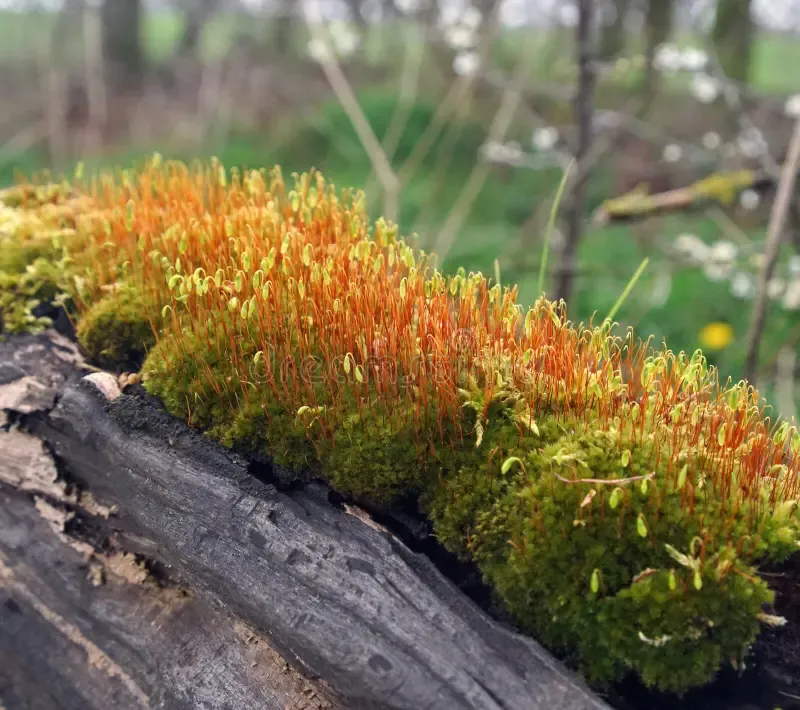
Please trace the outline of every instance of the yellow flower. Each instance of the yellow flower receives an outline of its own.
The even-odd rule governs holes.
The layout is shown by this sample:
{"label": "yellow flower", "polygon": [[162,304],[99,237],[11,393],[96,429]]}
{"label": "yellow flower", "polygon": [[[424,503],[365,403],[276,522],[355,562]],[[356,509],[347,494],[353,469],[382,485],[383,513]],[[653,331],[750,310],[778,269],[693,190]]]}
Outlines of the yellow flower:
{"label": "yellow flower", "polygon": [[722,350],[729,346],[734,338],[734,333],[733,329],[729,324],[722,322],[712,322],[705,325],[699,333],[699,341],[704,349],[717,351]]}

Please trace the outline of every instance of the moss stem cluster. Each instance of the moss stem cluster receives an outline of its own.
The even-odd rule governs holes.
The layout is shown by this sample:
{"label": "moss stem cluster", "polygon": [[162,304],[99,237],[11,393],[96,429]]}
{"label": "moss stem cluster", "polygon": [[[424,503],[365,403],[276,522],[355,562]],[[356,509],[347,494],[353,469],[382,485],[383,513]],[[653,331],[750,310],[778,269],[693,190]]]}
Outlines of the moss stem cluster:
{"label": "moss stem cluster", "polygon": [[[563,306],[541,299],[526,310],[517,301],[517,289],[493,284],[480,273],[441,274],[385,220],[369,223],[363,193],[337,190],[316,173],[297,176],[289,187],[279,171],[227,171],[217,162],[189,167],[155,157],[140,169],[75,181],[54,198],[51,187],[20,186],[0,195],[0,239],[17,261],[1,270],[15,278],[44,261],[62,265],[54,296],[73,304],[81,342],[92,356],[107,366],[144,357],[144,384],[173,413],[229,446],[271,456],[280,465],[326,478],[339,491],[383,506],[414,497],[432,521],[436,534],[449,549],[474,562],[522,628],[556,649],[599,685],[635,672],[650,686],[680,692],[709,680],[723,664],[741,662],[763,623],[777,623],[769,608],[774,596],[756,567],[765,560],[782,560],[797,551],[800,537],[797,509],[800,432],[765,418],[756,392],[744,383],[721,383],[699,351],[690,356],[611,334],[611,327],[570,323]],[[0,284],[0,296],[17,308],[29,295]]]}

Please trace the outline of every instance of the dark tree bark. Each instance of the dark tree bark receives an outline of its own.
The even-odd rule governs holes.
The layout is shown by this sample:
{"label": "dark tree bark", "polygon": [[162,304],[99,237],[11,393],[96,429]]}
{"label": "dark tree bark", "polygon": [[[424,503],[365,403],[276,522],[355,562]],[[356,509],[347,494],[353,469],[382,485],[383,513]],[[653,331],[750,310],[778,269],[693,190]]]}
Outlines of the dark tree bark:
{"label": "dark tree bark", "polygon": [[672,33],[675,11],[675,0],[649,0],[646,14],[645,31],[646,48],[645,52],[646,60],[646,68],[643,87],[644,105],[641,113],[646,113],[658,92],[660,85],[660,74],[654,65],[655,54],[659,46],[666,42]]}
{"label": "dark tree bark", "polygon": [[582,236],[585,217],[588,176],[585,160],[591,148],[593,137],[593,119],[596,78],[594,62],[594,40],[593,33],[595,0],[579,0],[579,18],[576,37],[578,67],[579,73],[577,92],[574,103],[575,124],[579,127],[575,154],[576,166],[566,192],[569,206],[566,234],[557,269],[555,295],[557,300],[562,299],[568,303],[573,293],[574,278],[577,265],[577,250]]}
{"label": "dark tree bark", "polygon": [[752,15],[752,0],[718,0],[712,38],[723,70],[729,79],[739,82],[746,82],[749,78],[756,28]]}
{"label": "dark tree bark", "polygon": [[599,59],[610,60],[615,58],[621,54],[625,47],[626,35],[626,18],[634,0],[610,0],[603,7],[602,13],[613,13],[613,20],[603,26],[598,53]]}
{"label": "dark tree bark", "polygon": [[[331,700],[322,685],[307,681],[289,670],[261,635],[248,630],[236,618],[175,587],[147,578],[131,559],[98,551],[91,563],[86,560],[87,548],[67,534],[59,534],[27,494],[0,482],[0,706],[13,710],[141,710],[158,707],[174,710],[209,710],[223,707],[233,710],[346,710]],[[0,446],[7,455],[7,434],[0,432]],[[79,524],[88,525],[90,519],[82,517]]]}
{"label": "dark tree bark", "polygon": [[141,81],[145,68],[145,59],[141,36],[143,19],[143,7],[142,0],[105,0],[101,8],[101,17],[103,36],[103,52],[109,78],[112,83],[112,87],[125,89],[137,86]]}
{"label": "dark tree bark", "polygon": [[299,2],[292,0],[280,0],[277,12],[274,19],[274,49],[280,55],[285,57],[290,56],[294,53],[298,22],[298,13],[302,12]]}
{"label": "dark tree bark", "polygon": [[219,0],[194,0],[185,15],[185,23],[178,50],[179,57],[194,57],[198,54],[199,43],[206,23],[219,6]]}

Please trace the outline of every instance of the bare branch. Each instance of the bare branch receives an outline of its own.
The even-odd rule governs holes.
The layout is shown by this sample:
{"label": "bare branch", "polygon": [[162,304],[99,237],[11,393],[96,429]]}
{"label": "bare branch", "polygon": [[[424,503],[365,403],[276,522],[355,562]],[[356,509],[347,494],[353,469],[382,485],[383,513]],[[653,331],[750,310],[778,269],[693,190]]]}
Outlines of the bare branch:
{"label": "bare branch", "polygon": [[337,98],[347,114],[382,186],[384,197],[383,215],[386,219],[394,222],[398,220],[400,183],[383,148],[376,136],[336,58],[323,25],[321,9],[317,0],[304,0],[303,12],[307,27],[312,37],[324,50],[319,58],[321,66]]}
{"label": "bare branch", "polygon": [[[575,109],[576,122],[578,126],[578,137],[575,157],[580,167],[591,150],[593,137],[594,96],[596,80],[593,62],[593,49],[592,32],[594,25],[594,0],[579,0],[579,19],[577,31],[577,43],[579,75]],[[565,243],[560,253],[559,266],[559,273],[556,280],[555,299],[567,302],[572,294],[577,247],[583,232],[584,213],[588,183],[587,174],[580,170],[571,186],[570,209]]]}
{"label": "bare branch", "polygon": [[752,383],[756,373],[760,343],[765,326],[768,301],[768,284],[773,274],[781,240],[784,232],[796,182],[798,167],[800,163],[800,119],[795,124],[794,131],[787,156],[783,166],[776,196],[769,223],[762,266],[759,276],[753,315],[747,339],[747,352],[744,367],[744,377]]}
{"label": "bare branch", "polygon": [[[491,163],[483,160],[474,167],[454,206],[441,229],[434,244],[433,250],[442,261],[451,247],[457,233],[466,221],[473,203],[480,192],[491,170]],[[491,123],[487,138],[487,142],[498,142],[503,141],[519,106],[524,83],[537,56],[538,48],[534,42],[527,42],[516,67],[513,78],[502,94],[499,107]]]}

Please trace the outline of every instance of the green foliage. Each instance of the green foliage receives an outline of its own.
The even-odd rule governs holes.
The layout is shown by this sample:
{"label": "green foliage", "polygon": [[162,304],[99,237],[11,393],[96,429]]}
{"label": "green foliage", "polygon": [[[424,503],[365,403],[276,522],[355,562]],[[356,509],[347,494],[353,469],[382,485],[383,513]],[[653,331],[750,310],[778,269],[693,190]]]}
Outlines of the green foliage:
{"label": "green foliage", "polygon": [[39,332],[51,326],[53,322],[49,316],[39,314],[49,310],[48,306],[60,304],[68,307],[70,301],[63,295],[62,282],[63,273],[58,265],[45,258],[41,257],[28,264],[22,273],[0,270],[0,332],[10,333]]}
{"label": "green foliage", "polygon": [[112,368],[127,367],[138,368],[146,353],[155,343],[154,329],[160,326],[160,315],[159,308],[149,300],[141,291],[128,284],[120,284],[113,292],[99,301],[81,316],[77,329],[77,335],[80,343],[92,359],[104,367]]}
{"label": "green foliage", "polygon": [[[765,554],[779,558],[789,554],[792,546],[765,542],[784,525],[778,516],[765,520],[765,539],[750,541],[744,514],[722,509],[719,500],[709,494],[706,515],[688,515],[683,504],[686,490],[662,485],[646,475],[653,473],[653,453],[645,446],[620,451],[626,436],[570,421],[560,423],[561,435],[540,448],[520,447],[506,450],[521,460],[502,475],[499,459],[488,466],[462,466],[429,509],[438,535],[452,548],[467,536],[474,559],[523,629],[567,655],[594,683],[605,684],[633,669],[646,684],[677,692],[707,682],[724,662],[740,659],[757,635],[762,604],[772,602],[772,593],[749,563]],[[697,491],[699,509],[704,493]]]}
{"label": "green foliage", "polygon": [[30,214],[10,207],[23,205],[34,207],[45,205],[62,193],[61,188],[26,189],[19,187],[0,192],[0,332],[14,333],[42,331],[53,323],[47,314],[53,305],[71,309],[71,304],[66,287],[66,265],[60,243],[72,234],[71,230],[58,227],[34,214]]}
{"label": "green foliage", "polygon": [[338,490],[384,503],[390,503],[396,498],[418,493],[426,477],[427,467],[427,453],[419,441],[418,433],[406,426],[398,432],[394,422],[387,417],[372,416],[367,410],[346,415],[335,431],[332,448],[321,459],[324,463],[324,469],[332,485]]}

